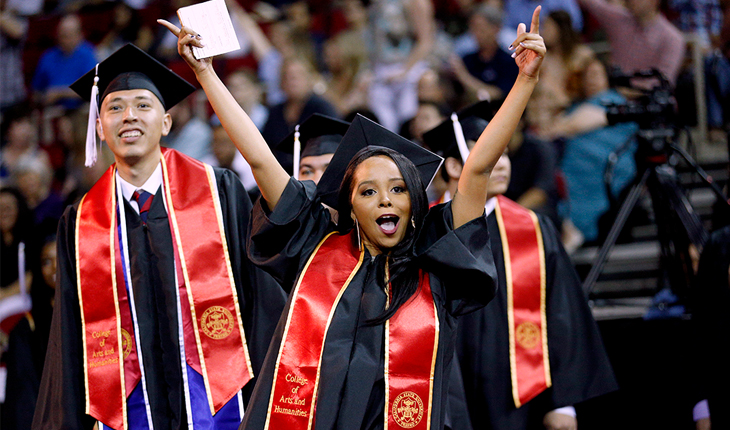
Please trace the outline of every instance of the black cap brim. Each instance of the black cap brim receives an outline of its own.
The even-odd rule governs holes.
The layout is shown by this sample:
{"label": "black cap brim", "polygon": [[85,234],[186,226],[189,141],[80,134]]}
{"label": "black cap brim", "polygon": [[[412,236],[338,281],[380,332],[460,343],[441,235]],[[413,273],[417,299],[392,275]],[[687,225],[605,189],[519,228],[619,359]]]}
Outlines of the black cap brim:
{"label": "black cap brim", "polygon": [[337,207],[339,190],[348,165],[356,153],[363,148],[369,146],[376,146],[385,147],[397,151],[413,162],[419,172],[424,188],[428,186],[441,165],[443,159],[430,151],[392,132],[372,121],[358,114],[354,119],[344,136],[328,167],[321,178],[317,188],[321,201],[331,207]]}
{"label": "black cap brim", "polygon": [[[481,101],[465,108],[457,112],[458,119],[461,124],[465,139],[476,141],[494,114],[493,106],[487,101]],[[446,157],[455,156],[459,155],[452,119],[449,117],[437,126],[423,134],[423,138],[424,144],[434,151]]]}
{"label": "black cap brim", "polygon": [[[303,157],[310,142],[316,144],[316,138],[324,136],[338,136],[337,141],[337,145],[351,124],[345,121],[318,113],[314,113],[305,120],[299,124],[299,127],[301,151]],[[292,132],[275,146],[276,150],[283,154],[293,155],[294,149],[294,140],[295,132]],[[332,150],[324,153],[334,153],[333,145],[325,145]],[[330,142],[335,139],[325,139]]]}
{"label": "black cap brim", "polygon": [[[128,44],[112,54],[106,59],[98,64],[98,80],[99,94],[103,95],[106,91],[108,86],[119,76],[126,73],[140,73],[150,81],[158,91],[155,95],[159,98],[165,108],[169,109],[195,91],[195,87],[158,61],[134,45]],[[69,87],[87,101],[90,97],[95,77],[97,75],[96,68],[93,68]],[[140,82],[145,80],[129,79],[130,85],[119,87],[119,90],[128,89],[150,89],[142,85],[134,85],[134,82]],[[99,99],[99,105],[104,99]]]}

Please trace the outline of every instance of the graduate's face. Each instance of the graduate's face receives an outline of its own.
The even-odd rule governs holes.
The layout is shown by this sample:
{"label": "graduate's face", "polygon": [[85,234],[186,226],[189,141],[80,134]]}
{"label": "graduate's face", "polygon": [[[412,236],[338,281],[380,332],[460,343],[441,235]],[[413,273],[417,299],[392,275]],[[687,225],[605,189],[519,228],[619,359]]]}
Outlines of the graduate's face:
{"label": "graduate's face", "polygon": [[57,262],[57,254],[56,241],[54,240],[45,244],[42,250],[41,257],[41,267],[43,278],[47,285],[55,289],[56,284]]}
{"label": "graduate's face", "polygon": [[169,133],[172,122],[170,115],[164,111],[162,104],[151,91],[143,89],[136,89],[112,92],[105,97],[100,108],[100,117],[97,123],[97,130],[100,136],[108,145],[118,163],[128,165],[134,165],[141,161],[154,157],[159,158],[160,139]]}
{"label": "graduate's face", "polygon": [[398,244],[405,236],[408,224],[411,218],[411,198],[404,179],[395,162],[389,157],[380,155],[366,159],[355,169],[352,198],[352,215],[359,225],[362,239],[364,244],[373,255],[384,253]]}
{"label": "graduate's face", "polygon": [[511,163],[506,151],[498,160],[491,173],[488,185],[488,198],[503,194],[507,191],[511,176]]}
{"label": "graduate's face", "polygon": [[312,156],[308,156],[301,159],[299,171],[299,180],[313,180],[317,185],[324,172],[329,165],[334,154],[321,154],[323,155]]}

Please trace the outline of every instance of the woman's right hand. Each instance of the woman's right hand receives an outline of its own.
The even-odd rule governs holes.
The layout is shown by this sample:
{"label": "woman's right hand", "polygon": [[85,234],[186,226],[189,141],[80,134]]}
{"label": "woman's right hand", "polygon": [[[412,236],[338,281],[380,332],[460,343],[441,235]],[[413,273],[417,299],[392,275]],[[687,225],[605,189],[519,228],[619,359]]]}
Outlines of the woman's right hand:
{"label": "woman's right hand", "polygon": [[194,58],[192,47],[194,46],[200,48],[204,47],[201,36],[192,30],[184,26],[180,28],[169,22],[163,19],[158,19],[157,22],[165,27],[178,37],[178,52],[195,73],[197,75],[207,70],[212,69],[212,57],[201,59]]}

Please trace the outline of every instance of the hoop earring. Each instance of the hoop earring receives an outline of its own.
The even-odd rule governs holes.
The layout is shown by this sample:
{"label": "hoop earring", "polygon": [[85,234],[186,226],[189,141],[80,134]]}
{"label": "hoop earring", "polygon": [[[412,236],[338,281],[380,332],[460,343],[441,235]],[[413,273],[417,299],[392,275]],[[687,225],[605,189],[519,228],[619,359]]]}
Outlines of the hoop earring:
{"label": "hoop earring", "polygon": [[355,220],[355,226],[357,234],[357,238],[358,248],[361,249],[362,249],[361,236],[360,238],[359,224],[356,218]]}
{"label": "hoop earring", "polygon": [[416,228],[415,221],[414,217],[412,215],[411,220],[411,224],[414,229]]}

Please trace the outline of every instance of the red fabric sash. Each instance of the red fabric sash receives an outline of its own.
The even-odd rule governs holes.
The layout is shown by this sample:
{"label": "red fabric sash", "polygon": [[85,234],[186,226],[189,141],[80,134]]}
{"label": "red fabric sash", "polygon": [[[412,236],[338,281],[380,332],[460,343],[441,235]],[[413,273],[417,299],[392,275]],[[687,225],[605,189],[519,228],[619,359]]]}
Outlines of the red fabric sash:
{"label": "red fabric sash", "polygon": [[[265,429],[304,430],[314,427],[321,360],[328,329],[339,300],[361,265],[364,253],[355,244],[356,236],[353,232],[346,235],[332,233],[322,240],[306,265],[293,294],[277,360]],[[391,370],[386,372],[386,381],[390,381],[388,392],[397,399],[396,408],[386,401],[386,428],[389,421],[408,424],[418,419],[424,429],[430,424],[430,412],[433,372],[438,342],[438,324],[427,275],[423,275],[418,294],[398,310],[386,332],[389,339],[386,362]],[[411,368],[412,363],[419,363],[416,369]],[[426,400],[418,402],[417,398]]]}
{"label": "red fabric sash", "polygon": [[386,385],[385,414],[385,430],[402,428],[430,430],[434,371],[438,351],[439,325],[437,312],[431,291],[428,274],[421,273],[419,289],[416,294],[399,308],[395,315],[386,322],[386,358],[385,381]]}
{"label": "red fabric sash", "polygon": [[495,211],[501,235],[505,263],[510,345],[510,364],[514,403],[518,408],[551,386],[551,382],[547,340],[547,329],[545,308],[546,298],[546,286],[545,261],[541,230],[537,218],[533,212],[502,196],[498,196]]}
{"label": "red fabric sash", "polygon": [[[188,306],[194,328],[200,371],[204,378],[210,406],[213,414],[229,401],[252,377],[251,368],[237,300],[218,199],[211,167],[171,150],[162,149],[163,182],[177,256],[176,263],[184,280],[189,301],[181,305]],[[84,354],[86,413],[114,429],[127,428],[125,400],[139,379],[136,349],[123,278],[116,228],[116,213],[115,166],[112,166],[81,201],[77,215],[76,244],[77,285],[81,311]],[[185,259],[185,255],[206,257]],[[225,264],[210,264],[211,260]]]}
{"label": "red fabric sash", "polygon": [[164,184],[171,226],[175,234],[174,241],[185,281],[198,352],[201,373],[204,379],[210,408],[213,415],[241,390],[253,377],[237,296],[213,171],[211,167],[176,151],[162,148],[162,161]]}

